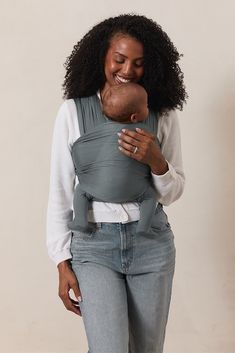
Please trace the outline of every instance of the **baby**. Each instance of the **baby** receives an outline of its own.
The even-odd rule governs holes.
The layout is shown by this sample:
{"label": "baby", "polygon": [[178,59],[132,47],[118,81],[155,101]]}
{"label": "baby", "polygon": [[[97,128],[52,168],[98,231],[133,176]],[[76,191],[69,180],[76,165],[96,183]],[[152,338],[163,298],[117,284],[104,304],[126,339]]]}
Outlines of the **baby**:
{"label": "baby", "polygon": [[103,112],[110,120],[116,121],[122,123],[134,123],[143,121],[147,118],[149,114],[148,105],[148,100],[147,93],[143,87],[138,84],[134,83],[127,83],[123,84],[112,86],[105,91],[102,98]]}
{"label": "baby", "polygon": [[[123,128],[134,128],[139,127],[147,130],[146,125],[140,122],[148,118],[149,112],[147,105],[147,93],[143,87],[134,83],[127,83],[110,87],[104,93],[102,100],[103,112],[108,119],[107,123],[98,126],[90,132],[86,133],[77,140],[79,155],[74,156],[74,161],[79,181],[79,183],[76,188],[73,202],[75,217],[68,225],[70,229],[79,231],[88,232],[92,230],[89,226],[88,221],[88,212],[89,200],[117,203],[130,202],[136,202],[140,203],[140,219],[137,226],[137,233],[145,233],[149,231],[151,226],[151,221],[156,208],[156,193],[151,184],[151,175],[149,166],[125,155],[118,150],[117,133]],[[126,125],[131,123],[131,127]]]}

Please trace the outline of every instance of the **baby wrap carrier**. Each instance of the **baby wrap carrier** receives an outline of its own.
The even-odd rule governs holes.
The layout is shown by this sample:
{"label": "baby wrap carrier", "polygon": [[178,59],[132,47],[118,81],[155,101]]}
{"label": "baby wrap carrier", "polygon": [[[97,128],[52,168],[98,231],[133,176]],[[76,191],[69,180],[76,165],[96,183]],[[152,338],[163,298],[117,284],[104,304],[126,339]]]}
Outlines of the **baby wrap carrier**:
{"label": "baby wrap carrier", "polygon": [[98,97],[96,95],[88,97],[80,98],[75,99],[76,106],[81,137],[76,140],[73,145],[71,151],[77,177],[79,181],[75,190],[73,204],[75,218],[67,224],[71,230],[87,232],[91,230],[88,223],[88,209],[91,200],[98,201],[115,203],[134,202],[140,203],[140,218],[137,228],[137,233],[148,232],[151,226],[151,221],[156,208],[156,192],[152,184],[150,169],[147,165],[137,161],[123,154],[118,148],[118,138],[117,134],[121,129],[125,128],[133,130],[137,127],[156,133],[157,129],[157,122],[156,115],[150,111],[149,117],[143,123],[135,123],[125,124],[109,120],[102,112]]}

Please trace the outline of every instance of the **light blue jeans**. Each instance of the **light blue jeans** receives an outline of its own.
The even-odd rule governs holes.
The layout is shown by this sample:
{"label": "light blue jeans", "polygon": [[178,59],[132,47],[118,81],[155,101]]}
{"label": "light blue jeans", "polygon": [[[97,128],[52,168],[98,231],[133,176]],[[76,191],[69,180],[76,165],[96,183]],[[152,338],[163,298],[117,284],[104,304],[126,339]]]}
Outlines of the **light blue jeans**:
{"label": "light blue jeans", "polygon": [[78,280],[83,300],[80,305],[89,347],[89,353],[162,353],[171,296],[172,282],[175,264],[175,253],[174,236],[172,232],[165,213],[160,204],[156,210],[153,224],[150,233],[137,236],[135,231],[138,221],[125,224],[119,223],[97,223],[93,233],[84,233],[77,231],[73,233],[71,244],[72,260],[72,268]]}

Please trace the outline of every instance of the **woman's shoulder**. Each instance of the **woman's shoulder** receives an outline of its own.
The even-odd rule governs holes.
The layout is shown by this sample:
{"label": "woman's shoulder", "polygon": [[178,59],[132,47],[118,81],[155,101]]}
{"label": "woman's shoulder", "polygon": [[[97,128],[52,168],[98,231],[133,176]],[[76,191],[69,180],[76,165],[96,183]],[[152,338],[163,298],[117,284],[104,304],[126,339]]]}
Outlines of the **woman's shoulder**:
{"label": "woman's shoulder", "polygon": [[77,115],[75,102],[74,101],[73,99],[65,99],[60,105],[58,110],[56,119],[57,123],[64,124],[69,124],[73,121],[74,121]]}
{"label": "woman's shoulder", "polygon": [[74,113],[74,109],[76,108],[75,104],[74,99],[65,99],[61,104],[59,108],[59,112],[60,112],[66,115],[67,114],[72,114]]}
{"label": "woman's shoulder", "polygon": [[[77,110],[75,101],[76,99],[71,98],[69,99],[65,99],[62,103],[59,109],[61,112],[68,116],[69,115],[73,117],[77,117]],[[97,94],[98,95],[93,95],[88,97],[84,97],[81,99],[90,99],[99,95]]]}
{"label": "woman's shoulder", "polygon": [[61,134],[65,134],[69,136],[69,142],[73,142],[77,137],[79,133],[76,107],[75,103],[73,99],[67,99],[63,101],[59,107],[56,118],[55,123],[55,132]]}

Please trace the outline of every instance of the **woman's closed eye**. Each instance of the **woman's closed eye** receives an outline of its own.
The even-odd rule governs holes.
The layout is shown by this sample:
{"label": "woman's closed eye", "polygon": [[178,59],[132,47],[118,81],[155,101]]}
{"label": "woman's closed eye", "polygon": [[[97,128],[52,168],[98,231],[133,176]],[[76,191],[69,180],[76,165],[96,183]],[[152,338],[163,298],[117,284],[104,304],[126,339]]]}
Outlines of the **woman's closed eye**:
{"label": "woman's closed eye", "polygon": [[124,63],[124,60],[123,59],[117,60],[116,58],[115,62],[119,64],[120,64]]}
{"label": "woman's closed eye", "polygon": [[143,62],[139,62],[137,63],[136,61],[135,66],[137,67],[141,67],[145,64]]}

